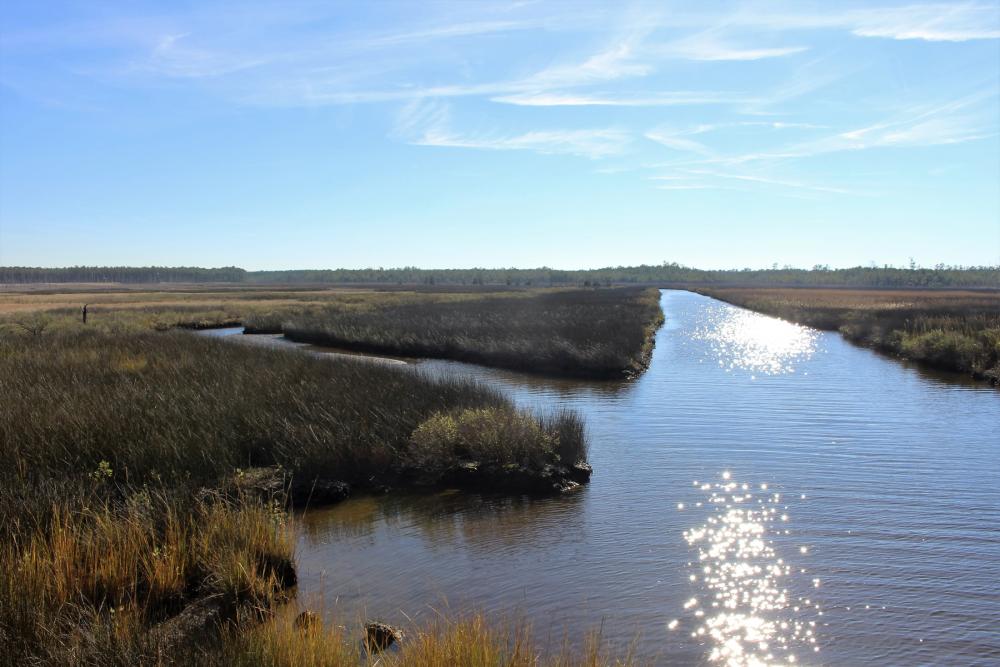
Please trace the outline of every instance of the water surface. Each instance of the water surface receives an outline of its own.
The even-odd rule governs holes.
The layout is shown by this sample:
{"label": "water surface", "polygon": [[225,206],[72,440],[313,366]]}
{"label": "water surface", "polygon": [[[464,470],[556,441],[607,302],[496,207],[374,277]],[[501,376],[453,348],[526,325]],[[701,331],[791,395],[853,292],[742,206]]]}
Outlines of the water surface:
{"label": "water surface", "polygon": [[964,665],[1000,663],[1000,392],[980,384],[923,372],[846,343],[842,338],[759,315],[690,292],[664,291],[661,302],[666,316],[648,372],[632,383],[595,383],[541,378],[444,361],[419,363],[422,372],[471,375],[505,388],[519,404],[543,411],[568,407],[583,413],[592,439],[593,482],[578,493],[550,499],[498,498],[456,493],[364,497],[306,515],[298,553],[302,592],[342,618],[376,616],[398,622],[430,616],[443,606],[524,617],[533,623],[536,636],[574,639],[599,626],[606,641],[666,664]]}

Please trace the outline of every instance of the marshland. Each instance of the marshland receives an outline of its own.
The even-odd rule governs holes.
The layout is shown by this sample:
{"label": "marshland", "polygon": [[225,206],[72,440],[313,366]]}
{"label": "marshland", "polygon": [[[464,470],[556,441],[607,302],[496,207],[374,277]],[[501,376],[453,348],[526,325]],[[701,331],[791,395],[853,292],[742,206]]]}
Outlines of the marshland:
{"label": "marshland", "polygon": [[[42,300],[37,312],[14,309],[0,339],[0,434],[4,447],[0,473],[0,523],[3,535],[0,629],[5,659],[13,662],[127,664],[139,662],[240,661],[264,651],[283,664],[281,655],[306,649],[284,645],[302,633],[267,629],[244,633],[289,600],[295,583],[294,520],[287,511],[337,501],[353,493],[383,493],[396,488],[464,488],[506,494],[551,494],[569,491],[590,479],[585,428],[578,414],[560,408],[537,413],[516,406],[497,388],[470,379],[436,377],[409,369],[361,363],[342,358],[319,359],[293,351],[237,345],[181,331],[156,331],[181,313],[218,324],[228,322],[227,310],[203,303],[155,304],[127,300],[90,308],[86,325],[75,308]],[[526,663],[534,658],[526,627],[513,622],[506,630],[475,616],[437,624],[396,658],[404,664],[430,664],[424,653],[477,650],[489,659]],[[321,624],[312,630],[314,650],[366,660],[351,643]],[[553,664],[605,664],[603,649],[596,640],[587,651],[568,651]],[[205,608],[215,629],[188,628],[186,617]],[[651,319],[633,321],[642,348],[656,324]],[[602,305],[611,312],[629,296],[617,294]],[[331,659],[322,652],[310,659],[326,665]]]}
{"label": "marshland", "polygon": [[[240,289],[203,285],[178,287],[10,289],[0,297],[0,419],[3,535],[0,630],[6,660],[18,664],[438,664],[597,665],[689,662],[737,642],[746,654],[764,656],[741,639],[744,628],[690,601],[732,592],[736,608],[790,655],[808,663],[814,648],[845,664],[885,650],[918,629],[936,640],[912,648],[913,660],[1000,650],[987,636],[948,649],[947,633],[907,610],[912,574],[945,562],[961,587],[981,586],[990,566],[956,566],[957,552],[982,539],[963,481],[991,460],[991,424],[1000,414],[996,391],[987,384],[874,356],[843,341],[823,319],[802,327],[803,316],[787,310],[780,320],[689,292],[646,288],[515,288],[499,287]],[[782,556],[803,572],[783,574],[799,610],[770,603],[743,609],[740,596],[778,585],[767,579],[705,579],[690,570],[702,528],[723,517],[706,511],[729,489],[731,469],[750,495],[791,515],[791,534],[772,527],[768,514],[743,514],[745,527],[773,536],[774,548],[751,556],[763,568]],[[860,309],[920,308],[989,314],[992,293],[773,291],[790,303]],[[879,519],[908,486],[891,471],[905,460],[911,477],[932,473],[949,498],[947,522],[922,527],[923,543],[905,541],[927,507],[920,500],[884,525]],[[858,581],[836,571],[845,498],[861,496],[871,512],[850,512],[850,524],[882,532],[843,538],[859,559],[891,563],[892,574],[860,574],[867,595],[856,595]],[[360,624],[375,616],[405,632],[400,646],[378,654],[359,642]],[[992,616],[960,590],[940,598],[941,612],[977,628]],[[327,352],[349,349],[402,356],[406,364],[385,365]],[[855,622],[879,628],[877,636],[852,631]],[[723,541],[699,556],[721,559]],[[884,397],[878,404],[861,399],[868,390]],[[998,493],[983,479],[981,493]],[[790,405],[801,418],[788,424]]]}
{"label": "marshland", "polygon": [[978,665],[1000,662],[1000,1],[848,0],[844,2],[469,0],[106,2],[0,2],[0,666],[516,667]]}

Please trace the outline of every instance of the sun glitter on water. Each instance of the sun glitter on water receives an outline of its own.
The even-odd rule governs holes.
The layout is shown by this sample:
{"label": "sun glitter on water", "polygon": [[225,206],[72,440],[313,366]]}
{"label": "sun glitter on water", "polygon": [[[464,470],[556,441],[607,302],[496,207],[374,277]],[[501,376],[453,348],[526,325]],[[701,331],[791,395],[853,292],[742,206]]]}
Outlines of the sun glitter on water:
{"label": "sun glitter on water", "polygon": [[815,353],[818,333],[813,329],[749,311],[734,309],[728,309],[710,319],[709,325],[695,332],[695,337],[707,341],[720,367],[729,371],[740,369],[762,375],[775,375],[795,372],[796,363],[808,360]]}
{"label": "sun glitter on water", "polygon": [[[817,619],[823,613],[812,599],[791,597],[788,587],[790,578],[804,574],[806,570],[778,555],[775,537],[789,535],[787,505],[782,504],[781,494],[769,490],[767,484],[753,485],[733,481],[733,475],[727,470],[719,483],[693,483],[707,498],[705,505],[708,515],[704,523],[685,532],[683,537],[697,553],[697,562],[691,561],[689,579],[699,591],[683,604],[684,617],[672,620],[666,625],[669,631],[688,631],[692,638],[707,643],[709,662],[735,667],[806,664],[818,661]],[[799,555],[808,553],[807,547],[800,546]],[[818,587],[819,579],[811,579],[812,586]]]}

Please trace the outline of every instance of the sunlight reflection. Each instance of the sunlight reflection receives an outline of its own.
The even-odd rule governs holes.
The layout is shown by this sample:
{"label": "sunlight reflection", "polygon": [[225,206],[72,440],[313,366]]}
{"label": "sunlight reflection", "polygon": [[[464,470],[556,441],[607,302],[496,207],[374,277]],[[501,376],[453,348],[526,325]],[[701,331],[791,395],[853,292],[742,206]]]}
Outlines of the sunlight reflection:
{"label": "sunlight reflection", "polygon": [[709,343],[719,365],[729,371],[737,369],[768,375],[790,373],[795,371],[794,363],[809,359],[815,351],[818,332],[813,329],[749,311],[726,307],[710,318],[709,324],[695,332],[696,337]]}
{"label": "sunlight reflection", "polygon": [[[705,506],[713,508],[705,523],[684,533],[685,540],[698,551],[698,562],[689,563],[692,569],[691,582],[702,580],[702,596],[693,596],[683,606],[685,612],[694,615],[686,621],[693,639],[705,638],[712,642],[708,661],[732,667],[795,664],[802,661],[796,654],[818,652],[815,621],[808,614],[822,615],[817,605],[808,598],[792,598],[784,582],[792,573],[792,565],[778,556],[772,537],[789,532],[779,528],[788,517],[779,493],[768,492],[766,483],[754,490],[751,485],[736,483],[727,470],[722,482],[713,484],[695,482],[694,486],[710,495]],[[671,621],[669,629],[676,629],[683,621]],[[807,546],[799,546],[800,555],[808,552]],[[819,587],[819,579],[812,579],[813,587]],[[798,573],[806,570],[796,567]]]}

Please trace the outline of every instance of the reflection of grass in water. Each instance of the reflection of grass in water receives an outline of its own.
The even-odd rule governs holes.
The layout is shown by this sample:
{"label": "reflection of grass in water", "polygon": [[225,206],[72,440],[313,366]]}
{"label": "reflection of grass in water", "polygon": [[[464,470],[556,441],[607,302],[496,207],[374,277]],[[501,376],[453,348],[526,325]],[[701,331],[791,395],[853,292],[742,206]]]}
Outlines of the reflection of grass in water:
{"label": "reflection of grass in water", "polygon": [[312,545],[323,544],[328,538],[339,539],[366,537],[373,533],[375,523],[380,515],[380,498],[373,496],[356,496],[343,501],[331,507],[308,509],[300,514],[299,523],[302,533]]}
{"label": "reflection of grass in water", "polygon": [[436,493],[416,495],[399,493],[382,496],[368,496],[352,498],[334,506],[305,512],[299,521],[311,546],[320,546],[331,540],[369,537],[375,533],[376,524],[380,522],[390,529],[413,525],[428,544],[445,546],[460,542],[466,550],[488,552],[500,548],[537,544],[542,536],[551,532],[553,526],[572,524],[572,516],[578,516],[584,497],[584,491],[548,498],[535,498],[528,496],[481,495],[454,491],[444,491]]}

